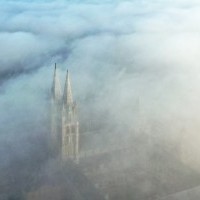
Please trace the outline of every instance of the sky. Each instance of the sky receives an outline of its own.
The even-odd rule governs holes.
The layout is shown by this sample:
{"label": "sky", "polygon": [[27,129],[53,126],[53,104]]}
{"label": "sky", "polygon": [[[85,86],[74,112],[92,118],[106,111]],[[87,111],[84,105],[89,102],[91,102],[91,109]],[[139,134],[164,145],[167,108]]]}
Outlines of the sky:
{"label": "sky", "polygon": [[168,149],[176,149],[178,156],[183,163],[193,169],[199,171],[200,163],[200,134],[200,111],[200,28],[200,2],[196,0],[111,0],[56,0],[38,0],[33,2],[26,0],[1,0],[0,5],[0,118],[0,153],[2,161],[0,165],[5,166],[15,157],[22,157],[34,148],[32,138],[39,138],[43,134],[48,133],[49,105],[54,63],[57,63],[61,81],[63,86],[66,69],[70,70],[74,97],[78,105],[82,123],[92,123],[99,128],[112,130],[112,143],[118,135],[123,138],[150,138],[154,143],[166,144]]}

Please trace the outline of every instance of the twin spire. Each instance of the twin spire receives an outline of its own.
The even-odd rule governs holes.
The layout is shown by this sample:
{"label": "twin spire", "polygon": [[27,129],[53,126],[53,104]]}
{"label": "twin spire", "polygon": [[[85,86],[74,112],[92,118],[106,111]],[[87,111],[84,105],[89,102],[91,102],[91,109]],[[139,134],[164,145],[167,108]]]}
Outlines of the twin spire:
{"label": "twin spire", "polygon": [[[62,98],[61,87],[59,79],[57,72],[56,62],[55,65],[53,81],[52,92],[52,96],[55,101],[61,101]],[[63,96],[63,103],[64,105],[68,105],[73,104],[73,99],[71,85],[70,78],[68,70],[67,69],[67,73],[66,78],[64,91]]]}
{"label": "twin spire", "polygon": [[56,152],[60,152],[63,160],[70,158],[75,160],[78,161],[79,151],[79,123],[77,118],[76,105],[73,101],[71,85],[70,81],[69,72],[67,71],[64,90],[63,94],[62,96],[61,89],[59,78],[57,72],[56,65],[55,63],[55,68],[54,73],[52,91],[52,119],[51,123],[52,129],[52,137],[53,145],[55,146]]}

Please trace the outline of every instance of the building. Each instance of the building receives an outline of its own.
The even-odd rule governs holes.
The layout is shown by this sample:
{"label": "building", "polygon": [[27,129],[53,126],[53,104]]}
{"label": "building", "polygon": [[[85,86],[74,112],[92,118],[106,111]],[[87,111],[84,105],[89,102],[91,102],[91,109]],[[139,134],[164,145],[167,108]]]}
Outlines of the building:
{"label": "building", "polygon": [[51,94],[51,146],[53,151],[57,156],[58,154],[61,156],[62,160],[71,159],[77,162],[78,162],[79,158],[79,121],[78,123],[76,104],[73,100],[71,85],[70,81],[69,72],[67,71],[65,84],[63,93],[62,95],[61,88],[61,87],[59,79],[57,72],[56,65],[55,63],[55,68],[54,72],[52,89]]}

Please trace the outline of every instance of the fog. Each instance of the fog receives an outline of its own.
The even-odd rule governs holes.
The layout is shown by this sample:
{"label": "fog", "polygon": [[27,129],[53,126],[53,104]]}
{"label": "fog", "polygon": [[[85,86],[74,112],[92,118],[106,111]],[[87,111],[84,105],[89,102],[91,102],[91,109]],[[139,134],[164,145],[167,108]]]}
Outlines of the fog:
{"label": "fog", "polygon": [[[74,98],[78,106],[80,126],[80,134],[87,132],[93,132],[95,139],[86,140],[83,146],[98,146],[103,147],[115,144],[124,147],[131,147],[132,153],[125,158],[111,155],[110,168],[118,162],[119,157],[123,162],[121,168],[126,165],[134,171],[130,174],[125,173],[124,177],[133,181],[134,189],[141,190],[139,196],[135,195],[136,190],[126,199],[148,199],[140,194],[151,191],[151,198],[161,197],[166,195],[193,187],[197,187],[200,183],[200,109],[199,105],[200,99],[200,35],[200,3],[196,0],[159,0],[140,1],[134,0],[104,0],[100,1],[90,0],[77,1],[63,0],[52,1],[2,0],[0,4],[0,136],[0,167],[2,172],[0,177],[2,188],[14,177],[19,182],[25,193],[36,190],[38,185],[48,182],[45,177],[41,184],[31,178],[20,181],[18,175],[22,165],[34,173],[30,177],[38,176],[43,177],[45,171],[52,174],[58,161],[45,158],[49,156],[48,142],[49,132],[50,100],[54,63],[57,63],[59,75],[63,86],[66,70],[69,69],[71,75]],[[155,189],[154,178],[148,177],[148,170],[153,166],[177,173],[177,182],[169,182],[163,173],[150,170],[149,174],[156,177],[165,187]],[[10,190],[2,189],[2,199],[10,199],[9,195],[19,192],[13,185]],[[137,176],[141,176],[146,180],[151,180],[148,184],[144,181],[134,182]],[[139,168],[146,162],[147,166],[143,169],[143,176]],[[182,194],[181,199],[191,199],[186,195]],[[185,177],[183,183],[178,177]],[[26,194],[24,199],[32,199]],[[31,184],[25,189],[26,182]],[[91,181],[91,185],[96,184]]]}

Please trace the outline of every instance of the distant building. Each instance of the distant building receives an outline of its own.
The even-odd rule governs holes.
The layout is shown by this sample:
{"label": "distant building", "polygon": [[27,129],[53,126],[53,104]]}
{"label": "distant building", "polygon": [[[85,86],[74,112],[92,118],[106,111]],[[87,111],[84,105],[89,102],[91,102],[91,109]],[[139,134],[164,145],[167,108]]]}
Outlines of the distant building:
{"label": "distant building", "polygon": [[57,74],[56,63],[55,66],[51,96],[51,145],[55,154],[60,154],[60,155],[63,161],[69,158],[77,162],[78,162],[79,158],[79,124],[77,116],[76,105],[76,104],[73,100],[71,85],[70,80],[69,73],[67,70],[65,85],[63,95],[62,95],[60,83],[59,78]]}

